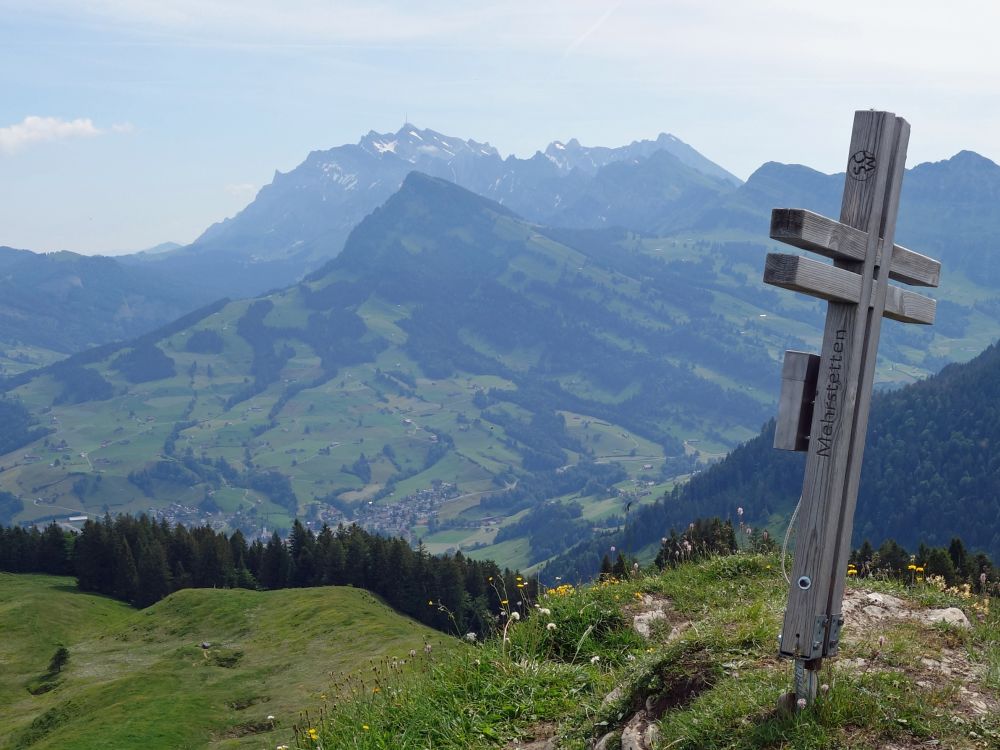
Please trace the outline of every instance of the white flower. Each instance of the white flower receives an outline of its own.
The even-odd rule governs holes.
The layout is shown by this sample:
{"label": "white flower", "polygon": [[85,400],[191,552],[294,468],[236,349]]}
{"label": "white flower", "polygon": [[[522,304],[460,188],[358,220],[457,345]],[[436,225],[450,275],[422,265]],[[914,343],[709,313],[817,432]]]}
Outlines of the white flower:
{"label": "white flower", "polygon": [[273,721],[275,720],[275,716],[273,715],[268,715],[267,718],[268,721]]}
{"label": "white flower", "polygon": [[805,698],[799,698],[796,704],[799,710],[803,710],[807,707],[807,702]]}
{"label": "white flower", "polygon": [[411,658],[415,657],[417,652],[416,651],[415,649],[410,649],[408,653]]}
{"label": "white flower", "polygon": [[520,614],[515,611],[510,613],[510,619],[516,621],[520,619]]}
{"label": "white flower", "polygon": [[600,656],[596,655],[590,659],[590,663],[592,664],[596,664],[600,662]]}
{"label": "white flower", "polygon": [[477,638],[477,634],[474,632],[470,632],[465,635],[465,639],[470,642],[476,642]]}
{"label": "white flower", "polygon": [[544,608],[544,607],[539,609],[539,612],[543,615],[547,615],[545,616],[551,615],[551,610],[548,608]]}
{"label": "white flower", "polygon": [[549,622],[546,626],[547,630],[552,631],[556,630],[557,626],[554,622]]}
{"label": "white flower", "polygon": [[625,660],[630,662],[635,661],[636,657],[632,654],[628,654],[625,658],[627,659]]}

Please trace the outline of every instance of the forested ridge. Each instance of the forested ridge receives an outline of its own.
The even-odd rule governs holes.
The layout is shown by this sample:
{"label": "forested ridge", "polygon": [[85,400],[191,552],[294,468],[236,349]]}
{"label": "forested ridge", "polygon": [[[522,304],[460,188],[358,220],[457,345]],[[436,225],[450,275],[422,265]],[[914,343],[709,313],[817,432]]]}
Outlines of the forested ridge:
{"label": "forested ridge", "polygon": [[401,539],[389,539],[367,533],[356,525],[334,528],[324,525],[317,534],[297,520],[287,541],[274,534],[269,540],[248,542],[239,530],[228,536],[207,526],[192,528],[150,520],[146,515],[87,520],[79,536],[52,523],[43,530],[0,526],[0,572],[75,575],[80,590],[105,594],[144,608],[177,590],[188,588],[226,588],[275,589],[335,585],[367,589],[383,597],[394,608],[433,628],[457,634],[489,632],[500,612],[537,595],[537,581],[500,568],[493,562],[472,560],[460,554],[433,556]]}
{"label": "forested ridge", "polygon": [[[995,343],[969,363],[949,365],[935,376],[896,391],[880,393],[873,400],[853,536],[855,546],[868,539],[877,546],[889,538],[911,548],[923,544],[940,547],[959,537],[970,549],[1000,558],[1000,348]],[[613,539],[623,548],[633,552],[657,541],[663,528],[682,528],[696,518],[714,516],[735,519],[738,506],[744,509],[746,523],[761,527],[791,515],[801,489],[805,454],[773,450],[774,421],[764,425],[761,434],[734,450],[730,455],[651,505],[632,513],[623,532],[589,541],[551,563],[550,573],[588,575],[596,571],[595,555]]]}

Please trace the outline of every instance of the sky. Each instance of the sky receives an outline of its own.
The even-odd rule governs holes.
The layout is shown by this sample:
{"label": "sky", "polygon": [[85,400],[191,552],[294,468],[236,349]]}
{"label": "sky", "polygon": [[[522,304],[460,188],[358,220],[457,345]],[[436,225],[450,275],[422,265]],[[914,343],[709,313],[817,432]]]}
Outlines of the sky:
{"label": "sky", "polygon": [[393,2],[374,0],[0,0],[0,244],[40,251],[66,250],[108,254],[147,248],[165,241],[190,242],[211,224],[236,213],[279,171],[290,171],[311,151],[354,142],[370,130],[395,131],[406,121],[455,136],[491,142],[504,155],[529,156],[553,140],[577,138],[586,145],[619,145],[669,131],[744,180],[765,161],[803,163],[826,172],[843,171],[854,110],[889,109],[912,123],[908,164],[940,160],[966,148],[1000,162],[1000,4],[985,1],[817,0],[542,0]]}

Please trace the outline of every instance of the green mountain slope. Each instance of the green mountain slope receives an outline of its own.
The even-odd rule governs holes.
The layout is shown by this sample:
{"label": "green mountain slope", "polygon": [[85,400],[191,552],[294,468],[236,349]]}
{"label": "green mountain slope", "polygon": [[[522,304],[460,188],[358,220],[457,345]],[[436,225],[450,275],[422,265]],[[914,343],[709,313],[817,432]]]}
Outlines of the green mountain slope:
{"label": "green mountain slope", "polygon": [[[18,522],[87,513],[156,511],[172,521],[223,523],[251,534],[289,527],[295,514],[315,522],[355,520],[371,529],[423,539],[432,553],[458,548],[517,567],[532,565],[599,530],[618,527],[631,507],[649,502],[684,479],[701,462],[752,436],[773,409],[781,350],[815,345],[819,338],[817,305],[761,287],[752,258],[758,245],[642,238],[619,230],[557,230],[526,223],[505,209],[450,183],[414,173],[396,195],[357,227],[342,254],[299,284],[258,298],[210,306],[128,344],[91,349],[52,367],[10,378],[6,387],[51,434],[0,457],[0,489],[22,498]],[[878,376],[889,383],[933,355],[913,346],[913,360],[884,360]],[[930,333],[934,347],[957,349],[971,340]],[[566,509],[542,507],[554,498]]]}
{"label": "green mountain slope", "polygon": [[69,252],[39,254],[0,246],[0,349],[5,350],[0,358],[6,374],[24,369],[18,363],[49,362],[53,352],[64,353],[75,352],[110,341],[132,338],[168,321],[213,298],[198,283],[139,267],[130,267],[113,258],[84,256]]}
{"label": "green mountain slope", "polygon": [[[71,579],[46,576],[0,574],[0,658],[5,666],[0,677],[0,747],[7,748],[198,748],[268,748],[287,738],[300,710],[317,709],[339,675],[359,670],[387,655],[401,658],[428,643],[447,648],[445,637],[397,614],[366,592],[338,587],[260,592],[241,590],[184,590],[141,612],[113,600],[78,592]],[[68,648],[68,663],[42,693],[38,686],[58,645]]]}

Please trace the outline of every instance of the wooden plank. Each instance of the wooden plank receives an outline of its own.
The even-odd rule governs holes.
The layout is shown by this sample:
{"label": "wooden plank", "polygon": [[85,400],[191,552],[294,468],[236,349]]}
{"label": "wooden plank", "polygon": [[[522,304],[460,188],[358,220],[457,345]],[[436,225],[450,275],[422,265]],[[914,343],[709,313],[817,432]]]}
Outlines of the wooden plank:
{"label": "wooden plank", "polygon": [[930,325],[934,323],[936,312],[936,300],[889,284],[887,292],[883,316],[900,322]]}
{"label": "wooden plank", "polygon": [[[887,274],[878,275],[878,268],[873,268],[876,279],[873,308],[864,344],[852,440],[835,547],[829,563],[831,582],[827,606],[829,625],[824,646],[824,655],[835,656],[839,647],[839,630],[843,620],[842,614],[846,569],[851,549],[851,541],[875,374],[876,358],[880,337],[880,318],[884,310],[889,287]],[[875,206],[868,218],[869,248],[872,252],[873,237],[883,237],[887,246],[892,247],[899,206],[910,127],[904,119],[890,115],[896,126],[894,135],[887,135],[884,154],[888,164],[887,182],[881,201],[876,197]]]}
{"label": "wooden plank", "polygon": [[769,253],[766,258],[764,274],[765,283],[806,294],[830,301],[846,303],[858,303],[861,298],[862,278],[856,273],[846,271],[824,263],[800,256],[776,253]]}
{"label": "wooden plank", "polygon": [[888,274],[878,274],[878,237],[892,241],[908,131],[907,123],[888,112],[860,111],[855,113],[840,223],[863,232],[867,244],[860,259],[837,258],[835,266],[860,278],[860,298],[869,304],[829,303],[819,370],[818,392],[813,414],[800,509],[796,531],[796,549],[789,598],[782,630],[780,653],[813,662],[836,651],[836,640],[831,638],[831,619],[840,617],[844,573],[841,567],[846,564],[869,409],[875,357],[888,284]]}
{"label": "wooden plank", "polygon": [[785,351],[782,375],[782,383],[773,445],[776,449],[796,451],[807,451],[820,360],[818,355],[793,350]]}
{"label": "wooden plank", "polygon": [[[865,232],[804,209],[777,208],[772,211],[770,237],[787,244],[837,260],[863,261],[867,243],[867,236]],[[891,279],[904,283],[918,286],[935,287],[939,286],[941,265],[938,261],[894,243],[889,275]]]}

